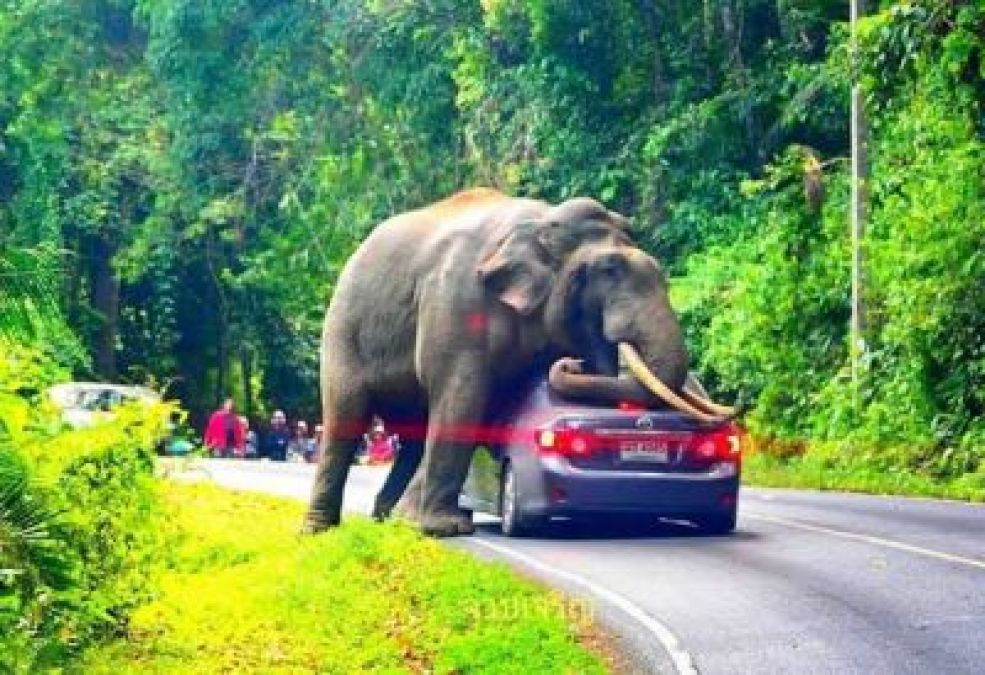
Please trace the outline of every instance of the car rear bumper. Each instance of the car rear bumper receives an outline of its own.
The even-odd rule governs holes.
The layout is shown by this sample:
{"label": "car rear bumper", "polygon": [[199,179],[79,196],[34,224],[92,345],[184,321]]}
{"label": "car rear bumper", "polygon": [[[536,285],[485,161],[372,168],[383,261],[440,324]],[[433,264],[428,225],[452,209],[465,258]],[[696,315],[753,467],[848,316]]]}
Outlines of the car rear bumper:
{"label": "car rear bumper", "polygon": [[739,467],[734,463],[720,463],[701,473],[672,473],[578,469],[559,457],[540,458],[540,471],[528,477],[523,508],[530,514],[549,516],[566,516],[593,513],[642,513],[666,516],[696,516],[729,512],[736,507],[740,482]]}

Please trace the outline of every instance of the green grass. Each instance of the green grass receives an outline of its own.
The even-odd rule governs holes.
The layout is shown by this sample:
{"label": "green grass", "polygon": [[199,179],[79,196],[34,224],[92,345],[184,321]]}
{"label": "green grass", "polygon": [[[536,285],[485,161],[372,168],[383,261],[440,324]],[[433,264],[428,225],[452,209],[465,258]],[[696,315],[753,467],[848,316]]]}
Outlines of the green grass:
{"label": "green grass", "polygon": [[847,491],[874,494],[928,497],[985,502],[985,472],[968,473],[953,479],[940,479],[911,469],[873,466],[865,461],[832,461],[829,455],[809,450],[800,456],[779,457],[765,453],[753,453],[746,457],[743,466],[743,483],[757,486],[799,488]]}
{"label": "green grass", "polygon": [[567,673],[605,672],[603,660],[580,643],[591,637],[590,608],[520,579],[504,566],[485,563],[420,536],[409,526],[398,523],[381,525],[357,517],[323,536],[302,538],[295,535],[301,518],[301,506],[293,501],[223,490],[208,484],[167,484],[167,504],[179,540],[161,580],[159,598],[134,612],[126,637],[90,652],[82,665],[83,672],[202,673],[237,672],[290,673],[410,672]]}

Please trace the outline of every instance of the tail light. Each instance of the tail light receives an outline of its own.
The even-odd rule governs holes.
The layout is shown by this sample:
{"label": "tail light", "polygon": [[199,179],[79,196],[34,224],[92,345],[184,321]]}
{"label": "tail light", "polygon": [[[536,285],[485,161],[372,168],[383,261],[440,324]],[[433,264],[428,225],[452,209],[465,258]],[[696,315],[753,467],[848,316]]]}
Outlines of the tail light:
{"label": "tail light", "polygon": [[690,444],[693,454],[697,459],[706,460],[731,461],[740,461],[742,446],[742,430],[736,426],[731,424],[712,432],[696,434],[692,437]]}
{"label": "tail light", "polygon": [[598,439],[591,431],[571,428],[561,428],[557,429],[546,429],[538,431],[536,435],[536,443],[538,448],[542,453],[551,454],[557,454],[563,456],[588,456],[595,452],[598,446]]}
{"label": "tail light", "polygon": [[534,440],[537,450],[542,454],[551,454],[566,457],[588,457],[607,450],[617,453],[625,446],[654,445],[654,452],[663,449],[672,463],[687,457],[702,464],[718,462],[740,462],[743,444],[742,431],[737,425],[728,424],[706,432],[658,430],[642,432],[638,429],[616,430],[607,428],[604,435],[598,434],[591,428],[567,426],[568,422],[557,420],[550,426],[534,431]]}

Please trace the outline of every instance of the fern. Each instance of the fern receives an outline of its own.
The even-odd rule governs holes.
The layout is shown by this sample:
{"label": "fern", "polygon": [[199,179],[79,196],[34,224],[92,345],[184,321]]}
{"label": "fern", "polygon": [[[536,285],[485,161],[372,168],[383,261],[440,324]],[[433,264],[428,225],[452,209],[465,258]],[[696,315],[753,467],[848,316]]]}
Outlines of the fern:
{"label": "fern", "polygon": [[6,448],[0,448],[0,596],[19,595],[20,604],[29,603],[41,587],[56,589],[65,588],[71,581],[71,564],[60,554],[58,541],[50,534],[55,516],[32,492],[26,469],[14,452]]}
{"label": "fern", "polygon": [[49,247],[30,248],[4,247],[0,249],[0,336],[23,343],[41,347],[64,365],[82,365],[86,359],[81,347],[64,320],[60,305],[60,280],[64,272],[61,266],[61,253]]}
{"label": "fern", "polygon": [[58,641],[48,636],[52,631],[52,619],[61,623],[51,611],[51,604],[58,602],[57,595],[71,590],[73,565],[67,551],[52,533],[55,516],[33,490],[26,466],[12,449],[0,443],[0,672],[33,672],[50,660],[48,655],[62,652]]}

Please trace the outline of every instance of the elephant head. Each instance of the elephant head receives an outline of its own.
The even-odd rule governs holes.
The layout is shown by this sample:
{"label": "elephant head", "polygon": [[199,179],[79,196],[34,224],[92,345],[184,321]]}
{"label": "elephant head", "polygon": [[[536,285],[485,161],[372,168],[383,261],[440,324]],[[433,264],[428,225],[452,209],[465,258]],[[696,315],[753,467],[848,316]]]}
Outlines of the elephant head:
{"label": "elephant head", "polygon": [[[551,369],[551,385],[562,394],[608,402],[631,400],[650,404],[661,401],[705,422],[732,414],[732,410],[710,402],[692,386],[688,386],[688,356],[679,322],[670,304],[666,277],[658,262],[631,242],[625,218],[590,199],[574,199],[550,209],[543,215],[515,226],[478,268],[481,279],[501,300],[523,315],[541,314],[549,339],[561,352],[578,355],[581,359],[562,358]],[[619,358],[628,366],[633,377],[619,377]]]}

